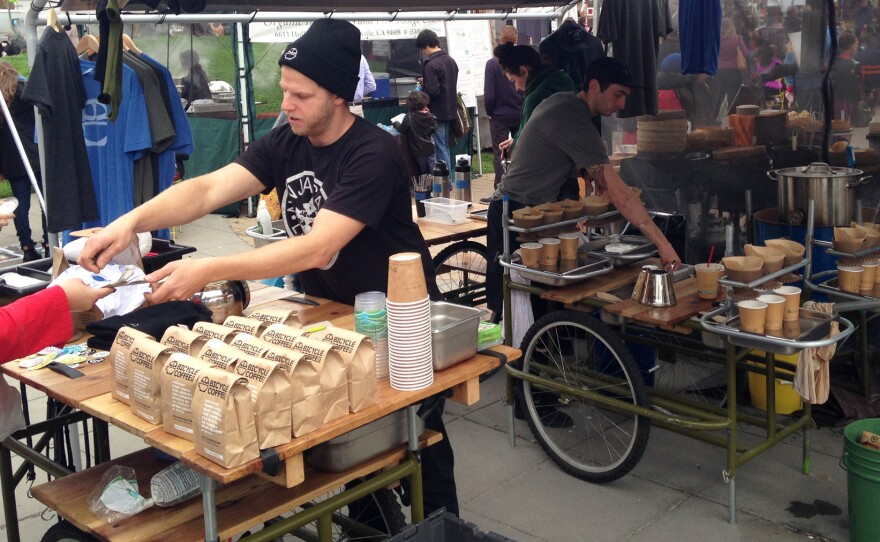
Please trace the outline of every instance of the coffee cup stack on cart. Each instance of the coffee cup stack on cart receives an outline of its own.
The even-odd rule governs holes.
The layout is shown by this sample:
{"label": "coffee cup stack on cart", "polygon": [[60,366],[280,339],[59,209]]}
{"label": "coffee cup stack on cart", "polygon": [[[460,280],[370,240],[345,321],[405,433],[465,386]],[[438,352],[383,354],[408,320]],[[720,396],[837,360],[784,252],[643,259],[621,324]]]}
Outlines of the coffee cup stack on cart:
{"label": "coffee cup stack on cart", "polygon": [[399,253],[389,257],[389,268],[387,302],[389,370],[391,388],[402,391],[409,391],[423,389],[433,384],[433,362],[431,320],[431,307],[426,285],[421,255],[417,253]]}

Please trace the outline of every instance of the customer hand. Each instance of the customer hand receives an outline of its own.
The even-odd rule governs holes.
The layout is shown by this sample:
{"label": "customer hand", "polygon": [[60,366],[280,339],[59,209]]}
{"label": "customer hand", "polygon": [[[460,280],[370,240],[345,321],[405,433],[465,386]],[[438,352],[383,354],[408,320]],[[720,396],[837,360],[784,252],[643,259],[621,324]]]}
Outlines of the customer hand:
{"label": "customer hand", "polygon": [[116,290],[111,288],[93,288],[85,284],[79,279],[71,279],[59,283],[58,286],[63,289],[69,302],[71,312],[81,312],[86,311],[92,308],[98,300],[111,294]]}
{"label": "customer hand", "polygon": [[15,215],[13,214],[0,214],[0,228],[7,225],[10,219],[13,219]]}
{"label": "customer hand", "polygon": [[87,241],[77,259],[78,264],[89,271],[98,272],[111,262],[113,257],[129,247],[135,234],[133,228],[129,227],[120,219],[101,230]]}
{"label": "customer hand", "polygon": [[510,138],[505,141],[499,143],[499,149],[503,152],[508,150],[511,146],[513,142],[513,138]]}

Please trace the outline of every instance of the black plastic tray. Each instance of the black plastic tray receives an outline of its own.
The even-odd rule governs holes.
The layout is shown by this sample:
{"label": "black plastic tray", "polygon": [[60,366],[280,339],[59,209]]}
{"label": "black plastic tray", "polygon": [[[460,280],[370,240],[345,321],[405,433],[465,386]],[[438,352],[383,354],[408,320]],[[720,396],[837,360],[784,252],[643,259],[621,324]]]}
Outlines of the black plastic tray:
{"label": "black plastic tray", "polygon": [[166,240],[153,238],[151,250],[143,259],[144,270],[147,275],[161,268],[168,263],[182,259],[183,255],[195,252],[197,248],[181,245],[177,245],[171,240]]}
{"label": "black plastic tray", "polygon": [[14,272],[24,276],[40,280],[40,283],[24,287],[16,287],[0,282],[0,305],[5,305],[13,302],[26,296],[45,289],[51,283],[51,276],[50,272],[33,269],[29,269],[23,264],[10,268],[3,269],[1,273]]}

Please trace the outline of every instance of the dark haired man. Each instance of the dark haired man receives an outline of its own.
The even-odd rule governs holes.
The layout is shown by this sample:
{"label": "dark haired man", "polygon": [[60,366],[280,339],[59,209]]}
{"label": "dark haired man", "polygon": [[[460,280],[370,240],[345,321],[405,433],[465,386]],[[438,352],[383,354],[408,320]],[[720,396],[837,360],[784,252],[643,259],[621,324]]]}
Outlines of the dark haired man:
{"label": "dark haired man", "polygon": [[438,128],[433,137],[435,142],[437,160],[442,160],[452,169],[449,146],[450,125],[457,115],[457,83],[459,69],[455,60],[440,48],[440,42],[436,32],[426,29],[420,32],[416,39],[416,46],[419,50],[423,59],[422,72],[422,89],[430,98],[430,108],[438,122]]}

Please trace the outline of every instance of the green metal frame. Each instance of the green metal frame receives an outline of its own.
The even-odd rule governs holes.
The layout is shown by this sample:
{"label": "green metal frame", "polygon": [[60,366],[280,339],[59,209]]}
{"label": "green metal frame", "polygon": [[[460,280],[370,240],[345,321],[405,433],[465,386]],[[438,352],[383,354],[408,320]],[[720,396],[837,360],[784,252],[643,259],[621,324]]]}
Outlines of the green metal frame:
{"label": "green metal frame", "polygon": [[[739,348],[728,343],[723,355],[701,351],[702,355],[726,364],[728,397],[726,409],[704,404],[648,387],[650,405],[639,405],[582,388],[575,388],[541,376],[526,373],[510,365],[504,366],[507,373],[507,402],[511,405],[514,399],[514,380],[523,380],[541,388],[555,391],[601,404],[614,411],[638,415],[650,419],[653,425],[691,438],[727,449],[727,464],[722,476],[730,488],[730,522],[735,524],[735,476],[738,468],[799,430],[804,431],[802,471],[808,475],[810,468],[809,448],[811,423],[811,404],[805,403],[802,415],[783,425],[778,420],[775,405],[775,384],[777,360],[773,353],[767,353],[763,359],[753,356],[749,348]],[[737,369],[763,374],[766,382],[767,411],[764,418],[739,413],[737,407]],[[672,331],[634,326],[650,335],[629,333],[625,325],[619,330],[612,329],[625,340],[671,350],[680,349],[667,339],[677,335]],[[512,289],[539,295],[547,289],[536,286],[527,286],[515,283],[505,273],[504,280],[504,319],[506,344],[510,345],[512,333],[510,298]],[[754,446],[746,446],[739,438],[738,422],[766,429],[766,437]],[[588,309],[600,308],[609,303],[596,299],[587,299],[577,304]],[[607,377],[584,375],[586,385],[593,383],[607,383]],[[687,321],[679,325],[698,330],[702,329],[698,323]],[[549,366],[540,366],[541,370],[552,377],[554,372]],[[787,369],[794,369],[791,364],[779,362]],[[663,408],[665,412],[655,410],[652,405]],[[721,431],[727,434],[712,434]],[[516,440],[512,434],[511,443]]]}

